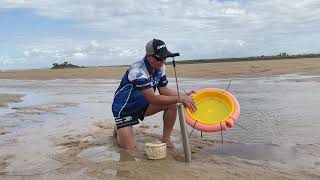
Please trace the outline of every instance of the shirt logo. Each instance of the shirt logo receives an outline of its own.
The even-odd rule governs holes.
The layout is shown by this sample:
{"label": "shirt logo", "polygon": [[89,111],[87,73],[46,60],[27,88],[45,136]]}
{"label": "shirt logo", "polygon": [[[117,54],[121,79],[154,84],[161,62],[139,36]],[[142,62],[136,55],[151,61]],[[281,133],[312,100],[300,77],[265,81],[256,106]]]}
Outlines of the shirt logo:
{"label": "shirt logo", "polygon": [[158,45],[157,50],[158,50],[164,47],[166,47],[166,45],[164,44],[159,46]]}
{"label": "shirt logo", "polygon": [[143,74],[140,72],[136,75],[136,78],[140,78]]}
{"label": "shirt logo", "polygon": [[132,116],[128,116],[121,119],[125,122],[128,122],[132,120]]}
{"label": "shirt logo", "polygon": [[125,116],[127,117],[117,118],[115,119],[117,124],[121,123],[125,123],[131,121],[133,119],[132,116]]}
{"label": "shirt logo", "polygon": [[152,82],[148,82],[144,84],[139,84],[141,85],[137,84],[136,86],[140,88],[141,87],[146,87],[152,84],[150,83]]}
{"label": "shirt logo", "polygon": [[159,83],[159,81],[154,80],[152,83],[152,85],[153,87],[158,85]]}

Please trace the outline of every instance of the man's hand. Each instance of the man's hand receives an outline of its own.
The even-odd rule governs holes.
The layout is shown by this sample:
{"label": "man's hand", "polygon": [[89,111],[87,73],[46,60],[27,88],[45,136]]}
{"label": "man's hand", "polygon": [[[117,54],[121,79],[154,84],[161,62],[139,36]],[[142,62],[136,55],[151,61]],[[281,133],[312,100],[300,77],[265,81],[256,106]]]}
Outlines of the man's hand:
{"label": "man's hand", "polygon": [[197,110],[197,109],[196,105],[194,101],[190,96],[185,95],[181,97],[181,100],[185,107],[189,108],[192,112],[198,111]]}
{"label": "man's hand", "polygon": [[196,91],[195,90],[191,90],[191,91],[185,93],[189,96],[194,93],[196,93]]}

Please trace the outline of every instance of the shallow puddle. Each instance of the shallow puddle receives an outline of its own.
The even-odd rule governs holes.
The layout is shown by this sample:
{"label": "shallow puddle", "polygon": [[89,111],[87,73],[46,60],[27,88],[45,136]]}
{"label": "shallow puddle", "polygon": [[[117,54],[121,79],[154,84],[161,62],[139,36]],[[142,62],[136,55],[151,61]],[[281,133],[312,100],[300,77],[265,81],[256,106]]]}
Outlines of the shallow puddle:
{"label": "shallow puddle", "polygon": [[106,145],[108,146],[100,146],[87,149],[83,150],[79,155],[80,158],[83,159],[89,160],[97,162],[110,161],[119,161],[120,159],[120,155],[119,153],[115,151],[110,149],[110,146]]}
{"label": "shallow puddle", "polygon": [[249,144],[234,143],[230,144],[224,144],[223,146],[215,148],[211,148],[207,150],[208,153],[214,155],[230,156],[234,156],[243,159],[255,160],[270,161],[282,162],[282,163],[290,161],[297,158],[297,156],[294,150],[292,149],[280,149],[279,145],[267,144]]}
{"label": "shallow puddle", "polygon": [[86,149],[82,151],[81,152],[79,155],[80,158],[97,162],[110,161],[126,162],[127,161],[134,161],[139,160],[133,156],[125,150],[119,149],[121,150],[117,150],[113,148],[113,145],[107,145],[105,146],[100,146]]}

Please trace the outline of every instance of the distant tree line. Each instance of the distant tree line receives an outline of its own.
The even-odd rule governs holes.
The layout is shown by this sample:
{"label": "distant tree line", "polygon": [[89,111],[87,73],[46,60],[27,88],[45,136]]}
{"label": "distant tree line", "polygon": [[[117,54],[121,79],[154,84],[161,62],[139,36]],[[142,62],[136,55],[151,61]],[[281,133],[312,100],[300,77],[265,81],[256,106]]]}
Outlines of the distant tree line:
{"label": "distant tree line", "polygon": [[80,66],[76,65],[66,62],[65,62],[61,64],[55,63],[53,63],[53,65],[51,69],[58,69],[73,68],[87,68],[84,66]]}
{"label": "distant tree line", "polygon": [[[301,58],[316,57],[320,57],[320,54],[303,54],[289,55],[289,54],[285,52],[282,52],[276,55],[272,55],[268,56],[263,55],[254,57],[248,57],[251,58],[269,57],[286,57]],[[276,59],[278,58],[274,58]]]}
{"label": "distant tree line", "polygon": [[[305,54],[289,55],[288,53],[284,52],[283,52],[276,55],[272,55],[264,56],[266,55],[248,57],[230,58],[209,59],[203,59],[191,60],[187,60],[175,61],[179,64],[184,64],[203,63],[209,63],[228,62],[249,61],[269,60],[291,59],[308,58],[319,58],[320,56],[320,54]],[[170,61],[165,64],[172,64],[172,62]]]}

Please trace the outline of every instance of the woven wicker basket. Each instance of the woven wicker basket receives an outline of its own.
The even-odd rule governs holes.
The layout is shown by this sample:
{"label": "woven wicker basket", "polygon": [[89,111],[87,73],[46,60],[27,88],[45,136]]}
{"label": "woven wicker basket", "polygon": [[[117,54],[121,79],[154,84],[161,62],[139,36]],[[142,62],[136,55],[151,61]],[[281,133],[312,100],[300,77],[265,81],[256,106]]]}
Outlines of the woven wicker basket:
{"label": "woven wicker basket", "polygon": [[161,143],[157,144],[151,143],[146,143],[145,145],[145,149],[148,159],[162,159],[166,157],[166,143]]}

